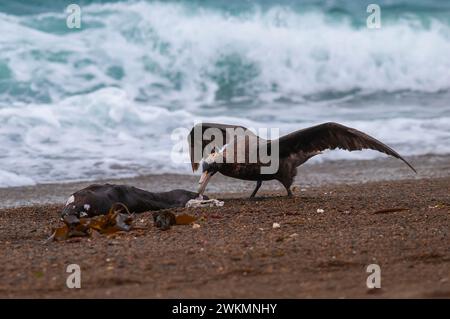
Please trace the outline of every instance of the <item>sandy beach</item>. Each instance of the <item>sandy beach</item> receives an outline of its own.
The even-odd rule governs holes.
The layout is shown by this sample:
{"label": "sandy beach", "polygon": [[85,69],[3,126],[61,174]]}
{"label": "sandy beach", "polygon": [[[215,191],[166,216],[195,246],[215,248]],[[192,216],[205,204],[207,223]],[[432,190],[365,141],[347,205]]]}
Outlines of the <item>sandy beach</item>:
{"label": "sandy beach", "polygon": [[[130,232],[92,238],[74,238],[67,241],[44,243],[52,228],[60,225],[59,212],[69,194],[90,182],[41,185],[30,187],[0,189],[3,207],[0,211],[0,243],[3,247],[0,259],[0,297],[89,298],[107,297],[168,298],[252,298],[356,297],[360,298],[395,297],[429,298],[436,297],[450,298],[450,253],[449,249],[450,203],[450,160],[445,157],[423,157],[410,159],[420,173],[414,176],[397,161],[389,159],[370,161],[346,161],[307,165],[300,168],[293,191],[295,196],[287,199],[280,186],[275,183],[264,184],[259,197],[253,200],[247,199],[254,184],[217,176],[208,187],[208,195],[225,201],[224,207],[204,208],[181,208],[170,210],[177,214],[186,213],[197,216],[200,227],[195,230],[191,225],[173,226],[168,232],[154,228],[151,212],[139,214],[134,224],[142,228]],[[195,189],[198,176],[168,175],[155,175],[113,182],[127,183],[153,191],[175,188]],[[382,289],[369,290],[366,286],[366,266],[377,263],[381,268]],[[66,266],[73,263],[81,265],[82,289],[66,288]],[[280,228],[273,228],[274,223],[280,224]]]}
{"label": "sandy beach", "polygon": [[[326,0],[237,0],[142,0],[24,1],[2,0],[0,4],[0,131],[0,298],[99,298],[237,298],[450,298],[450,18],[450,1],[380,0],[375,2]],[[67,286],[73,264],[81,269],[80,289]],[[199,205],[204,188],[214,207],[188,207],[188,199]],[[371,288],[367,280],[380,274],[381,288]],[[278,163],[277,172],[258,169]],[[165,208],[160,215],[147,209]],[[255,199],[249,196],[262,183]],[[190,171],[198,163],[202,170]],[[375,275],[367,269],[381,269]],[[264,181],[275,176],[279,181]],[[172,192],[155,195],[147,192]]]}

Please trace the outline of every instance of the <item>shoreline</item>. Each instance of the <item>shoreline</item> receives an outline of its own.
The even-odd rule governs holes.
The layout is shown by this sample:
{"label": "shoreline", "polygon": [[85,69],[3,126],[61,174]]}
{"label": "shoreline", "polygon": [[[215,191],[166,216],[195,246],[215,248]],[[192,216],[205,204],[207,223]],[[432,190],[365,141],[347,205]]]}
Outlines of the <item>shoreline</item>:
{"label": "shoreline", "polygon": [[[330,185],[355,184],[380,181],[409,180],[414,180],[426,178],[438,178],[450,176],[450,155],[425,155],[416,157],[408,157],[407,159],[417,170],[419,174],[415,174],[400,161],[389,157],[370,160],[348,160],[330,161],[319,163],[306,163],[298,168],[298,173],[294,182],[293,187],[305,188]],[[176,174],[166,174],[150,175],[127,178],[109,179],[90,181],[51,183],[46,183],[28,186],[0,188],[0,208],[8,208],[37,205],[64,203],[73,192],[95,183],[104,183],[127,184],[153,192],[159,192],[180,188],[195,191],[199,176],[198,172],[192,175]],[[208,187],[206,194],[221,194],[226,197],[241,193],[251,193],[256,182],[233,179],[219,174],[213,177]],[[264,182],[260,192],[283,192],[283,187],[276,181]]]}
{"label": "shoreline", "polygon": [[[223,207],[201,208],[178,208],[170,210],[176,214],[189,214],[197,217],[198,228],[188,225],[175,226],[164,232],[153,226],[152,212],[138,214],[134,223],[140,228],[131,231],[44,244],[54,227],[60,226],[59,213],[64,204],[38,205],[16,208],[0,209],[0,245],[4,248],[0,260],[0,297],[7,298],[270,298],[450,298],[450,253],[448,249],[450,218],[450,177],[429,178],[318,186],[294,190],[294,198],[288,198],[279,191],[266,189],[254,200],[247,199],[249,192],[216,194],[226,202]],[[370,290],[366,288],[366,268],[370,263],[381,266],[382,289]],[[66,285],[66,266],[73,263],[78,264],[82,272],[82,289],[68,289]],[[273,228],[275,222],[281,227]]]}

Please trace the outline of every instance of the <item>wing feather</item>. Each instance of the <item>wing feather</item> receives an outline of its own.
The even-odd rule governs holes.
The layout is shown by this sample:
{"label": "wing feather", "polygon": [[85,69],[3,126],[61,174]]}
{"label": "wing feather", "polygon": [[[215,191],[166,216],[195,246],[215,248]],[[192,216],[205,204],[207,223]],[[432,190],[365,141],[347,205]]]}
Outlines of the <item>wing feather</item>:
{"label": "wing feather", "polygon": [[367,149],[375,150],[397,158],[401,160],[415,172],[417,171],[407,161],[391,148],[374,138],[358,130],[336,123],[329,122],[293,132],[280,138],[279,141],[280,157],[285,157],[297,152],[302,151],[306,153],[313,152],[319,152],[328,149],[342,149],[352,151]]}

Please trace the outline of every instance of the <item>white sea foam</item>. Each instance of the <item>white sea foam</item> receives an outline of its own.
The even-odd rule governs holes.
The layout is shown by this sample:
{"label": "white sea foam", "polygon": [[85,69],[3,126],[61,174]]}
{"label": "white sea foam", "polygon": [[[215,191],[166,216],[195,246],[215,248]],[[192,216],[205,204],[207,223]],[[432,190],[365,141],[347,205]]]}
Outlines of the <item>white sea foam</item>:
{"label": "white sea foam", "polygon": [[29,84],[32,90],[41,90],[40,95],[54,101],[67,95],[93,90],[101,86],[121,86],[131,97],[152,100],[164,105],[193,106],[211,104],[218,98],[230,98],[242,91],[260,100],[271,100],[282,97],[301,99],[306,95],[330,91],[346,91],[357,89],[376,91],[416,90],[430,92],[450,89],[450,60],[446,52],[450,52],[450,27],[434,20],[428,28],[419,28],[410,22],[400,21],[375,31],[362,27],[356,28],[346,21],[330,23],[325,16],[317,13],[298,13],[279,7],[263,12],[256,11],[251,15],[231,16],[215,11],[189,8],[180,4],[133,2],[83,6],[84,29],[79,32],[65,31],[61,34],[39,31],[48,19],[64,19],[63,13],[48,13],[44,15],[17,17],[1,14],[0,25],[2,34],[0,59],[6,61],[16,82]]}
{"label": "white sea foam", "polygon": [[[450,27],[434,20],[426,28],[404,20],[384,24],[380,30],[370,30],[343,20],[330,22],[324,14],[308,12],[300,13],[280,7],[233,16],[219,11],[200,9],[181,4],[150,3],[137,1],[82,6],[83,26],[80,32],[66,29],[49,30],[47,26],[55,21],[65,23],[64,13],[50,13],[22,16],[0,14],[0,151],[1,160],[0,186],[14,186],[48,181],[90,179],[167,172],[190,173],[189,165],[171,161],[172,131],[180,127],[188,129],[198,121],[234,123],[254,127],[279,127],[282,133],[326,121],[337,121],[362,130],[391,145],[403,155],[450,154],[450,108],[448,103],[450,84]],[[371,158],[380,154],[371,152],[355,153],[331,152],[323,158]],[[185,161],[188,154],[180,154]]]}
{"label": "white sea foam", "polygon": [[[72,180],[139,175],[149,173],[179,172],[190,173],[187,151],[180,155],[184,163],[170,161],[174,142],[171,138],[172,131],[177,128],[190,129],[200,118],[186,111],[175,110],[171,111],[161,107],[141,105],[129,99],[123,90],[116,88],[106,88],[89,94],[67,98],[56,105],[44,105],[30,104],[0,109],[0,151],[3,156],[2,164],[13,172],[0,171],[0,185],[5,186],[32,184],[36,181],[43,182],[58,180]],[[342,119],[338,122],[363,130],[392,146],[404,155],[437,154],[450,154],[450,136],[448,132],[450,117],[428,119],[399,118],[395,119],[353,120]],[[321,122],[313,117],[306,121],[260,123],[248,119],[244,120],[238,117],[212,116],[207,121],[239,124],[255,128],[264,127],[268,125],[281,128],[281,134]],[[338,152],[330,152],[325,158],[337,159],[342,158],[372,158],[379,153],[365,152],[361,154]]]}
{"label": "white sea foam", "polygon": [[15,187],[20,186],[35,185],[35,181],[31,178],[11,172],[3,170],[0,169],[0,187]]}

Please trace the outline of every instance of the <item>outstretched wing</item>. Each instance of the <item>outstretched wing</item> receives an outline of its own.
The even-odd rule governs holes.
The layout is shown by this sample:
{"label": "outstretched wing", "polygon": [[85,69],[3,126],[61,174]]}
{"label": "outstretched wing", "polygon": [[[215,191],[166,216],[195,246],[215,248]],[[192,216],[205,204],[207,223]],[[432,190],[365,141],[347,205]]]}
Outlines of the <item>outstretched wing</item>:
{"label": "outstretched wing", "polygon": [[[205,149],[208,145],[213,146],[222,147],[226,143],[233,141],[235,136],[241,134],[254,135],[253,133],[243,126],[222,124],[218,123],[199,123],[192,128],[188,136],[188,141],[190,148],[190,153],[191,165],[194,172],[198,169],[200,160],[201,160]],[[211,131],[214,133],[219,133],[212,136],[204,133],[209,129],[217,129]],[[233,132],[233,136],[229,135]]]}
{"label": "outstretched wing", "polygon": [[415,169],[403,158],[394,150],[376,139],[358,130],[335,123],[329,122],[294,132],[284,136],[279,139],[279,148],[281,157],[289,156],[289,154],[296,153],[300,151],[307,153],[321,151],[328,149],[335,149],[337,148],[352,151],[366,149],[370,149],[378,151],[397,158],[401,160],[409,166],[413,171],[417,173]]}

